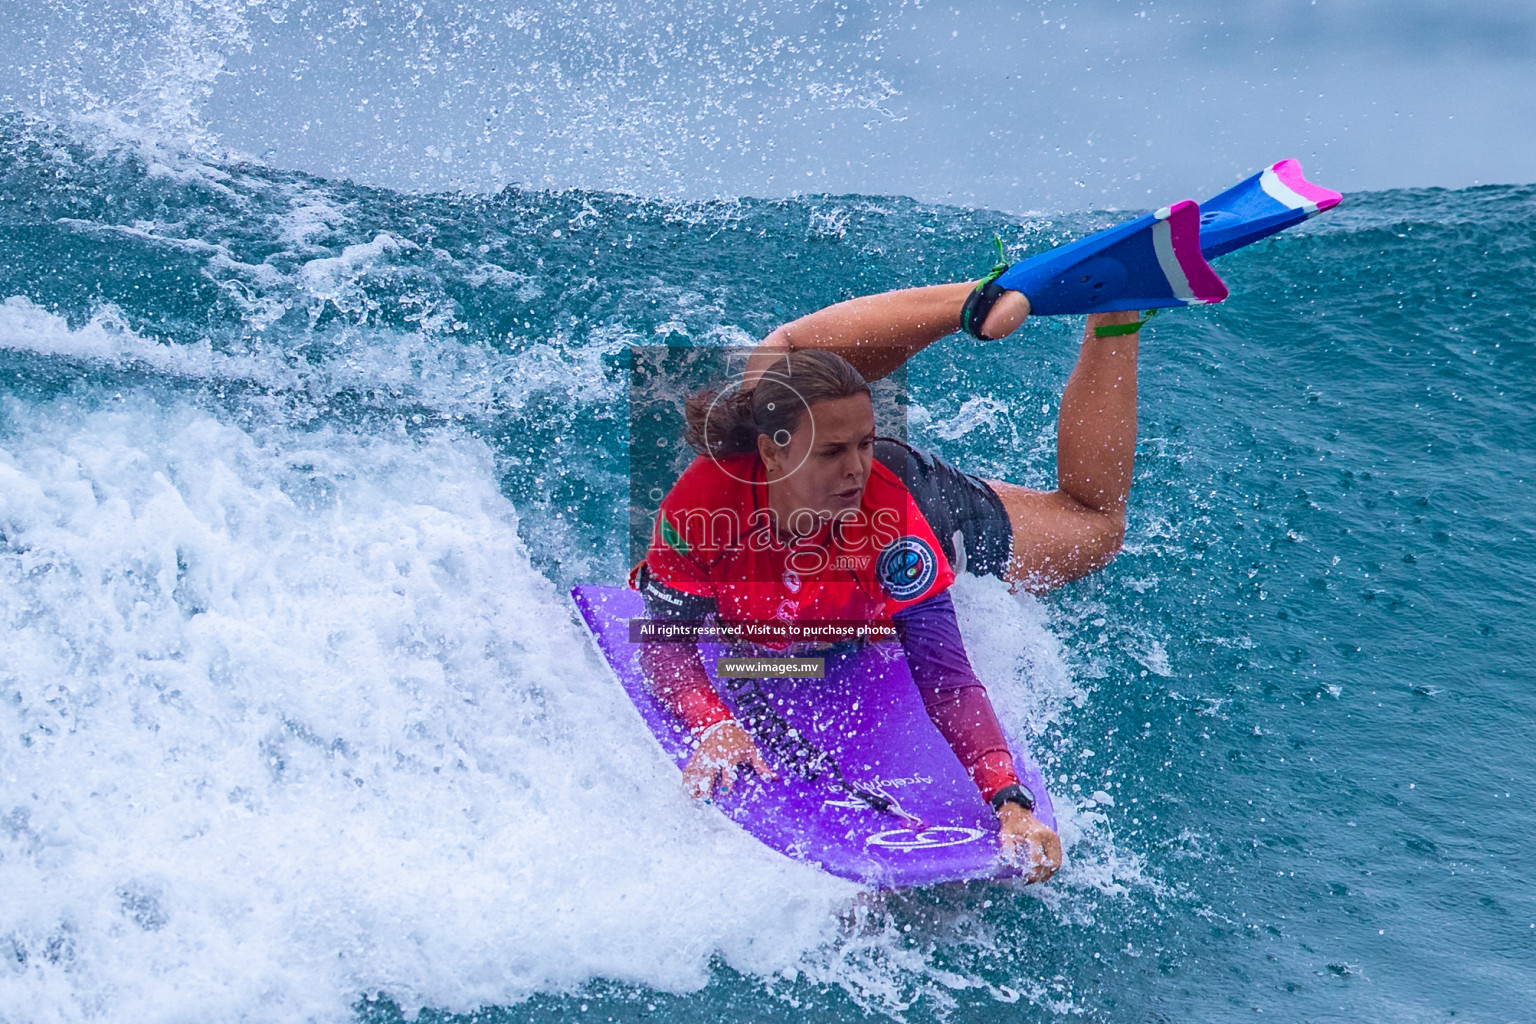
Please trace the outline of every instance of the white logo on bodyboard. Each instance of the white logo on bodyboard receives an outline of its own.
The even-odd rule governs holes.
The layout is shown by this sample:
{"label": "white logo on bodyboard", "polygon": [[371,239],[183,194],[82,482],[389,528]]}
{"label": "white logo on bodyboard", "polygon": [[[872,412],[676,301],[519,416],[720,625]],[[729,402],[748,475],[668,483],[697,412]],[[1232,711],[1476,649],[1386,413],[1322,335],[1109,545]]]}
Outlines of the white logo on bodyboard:
{"label": "white logo on bodyboard", "polygon": [[981,829],[957,826],[932,826],[920,829],[902,828],[886,830],[868,837],[865,844],[901,850],[927,849],[966,844],[981,838],[987,834]]}

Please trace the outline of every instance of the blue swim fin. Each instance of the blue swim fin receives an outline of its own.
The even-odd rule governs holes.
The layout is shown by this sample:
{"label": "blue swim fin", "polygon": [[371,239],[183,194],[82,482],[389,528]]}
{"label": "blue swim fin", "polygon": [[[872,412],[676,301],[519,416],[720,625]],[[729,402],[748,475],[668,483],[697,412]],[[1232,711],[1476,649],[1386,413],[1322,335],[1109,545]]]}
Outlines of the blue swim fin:
{"label": "blue swim fin", "polygon": [[1186,200],[1015,264],[995,280],[999,288],[1022,292],[1029,300],[1033,315],[1075,314],[1147,309],[1218,302],[1227,297],[1228,290],[1200,253],[1199,205]]}
{"label": "blue swim fin", "polygon": [[1342,195],[1305,180],[1298,161],[1287,158],[1200,204],[1200,245],[1203,256],[1209,260],[1262,239],[1338,205]]}

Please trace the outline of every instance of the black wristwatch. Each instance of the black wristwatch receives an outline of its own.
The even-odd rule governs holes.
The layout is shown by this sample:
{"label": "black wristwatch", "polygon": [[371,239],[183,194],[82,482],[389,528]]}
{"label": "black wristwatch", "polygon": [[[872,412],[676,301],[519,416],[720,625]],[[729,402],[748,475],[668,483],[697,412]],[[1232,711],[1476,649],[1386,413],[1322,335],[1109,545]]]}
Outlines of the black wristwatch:
{"label": "black wristwatch", "polygon": [[1015,783],[1004,787],[996,792],[990,801],[995,812],[1000,811],[1002,805],[1006,803],[1014,803],[1028,811],[1033,811],[1035,807],[1035,800],[1030,790],[1019,784]]}

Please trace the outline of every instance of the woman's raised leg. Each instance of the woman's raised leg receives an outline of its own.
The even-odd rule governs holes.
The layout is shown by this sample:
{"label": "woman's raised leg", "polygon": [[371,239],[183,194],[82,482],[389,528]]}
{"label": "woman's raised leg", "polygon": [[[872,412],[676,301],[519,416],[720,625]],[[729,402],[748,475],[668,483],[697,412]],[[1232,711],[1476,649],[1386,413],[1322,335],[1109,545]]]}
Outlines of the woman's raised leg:
{"label": "woman's raised leg", "polygon": [[1059,413],[1057,448],[1057,490],[1046,493],[1006,482],[988,481],[1003,501],[1012,525],[1014,546],[1008,577],[1023,588],[1040,593],[1104,567],[1120,549],[1125,530],[1125,509],[1132,478],[1137,428],[1137,374],[1139,333],[1099,338],[1094,334],[1097,326],[1137,322],[1137,311],[1089,315],[1079,358],[1064,390]]}

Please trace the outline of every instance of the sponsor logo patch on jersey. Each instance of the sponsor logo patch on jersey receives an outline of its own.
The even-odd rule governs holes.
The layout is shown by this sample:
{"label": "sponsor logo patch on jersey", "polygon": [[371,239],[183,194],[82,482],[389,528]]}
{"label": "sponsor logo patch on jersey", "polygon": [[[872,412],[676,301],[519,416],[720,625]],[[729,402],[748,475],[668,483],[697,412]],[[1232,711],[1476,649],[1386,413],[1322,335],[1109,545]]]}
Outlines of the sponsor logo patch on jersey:
{"label": "sponsor logo patch on jersey", "polygon": [[876,565],[876,575],[891,598],[898,601],[908,601],[924,593],[937,578],[938,564],[935,552],[925,540],[912,535],[905,535],[892,542],[882,550]]}

